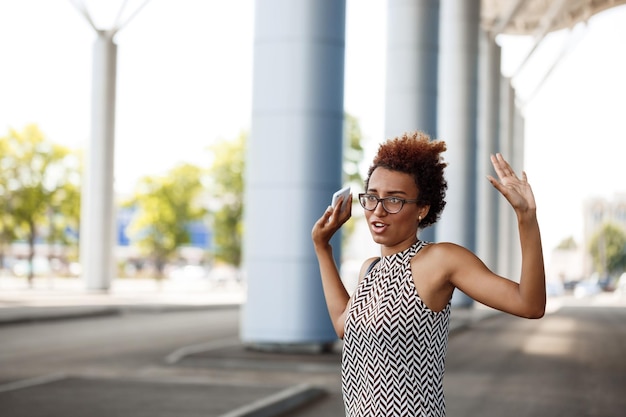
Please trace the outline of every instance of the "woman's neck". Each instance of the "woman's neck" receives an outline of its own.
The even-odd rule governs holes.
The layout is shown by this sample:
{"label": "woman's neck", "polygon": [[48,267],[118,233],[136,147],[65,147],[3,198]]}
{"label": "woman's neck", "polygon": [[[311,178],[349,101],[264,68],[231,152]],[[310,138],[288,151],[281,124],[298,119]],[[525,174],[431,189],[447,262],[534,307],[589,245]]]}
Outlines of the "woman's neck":
{"label": "woman's neck", "polygon": [[387,246],[381,245],[381,257],[390,256],[404,251],[414,245],[418,240],[417,235],[415,238],[405,241],[404,241],[392,246]]}

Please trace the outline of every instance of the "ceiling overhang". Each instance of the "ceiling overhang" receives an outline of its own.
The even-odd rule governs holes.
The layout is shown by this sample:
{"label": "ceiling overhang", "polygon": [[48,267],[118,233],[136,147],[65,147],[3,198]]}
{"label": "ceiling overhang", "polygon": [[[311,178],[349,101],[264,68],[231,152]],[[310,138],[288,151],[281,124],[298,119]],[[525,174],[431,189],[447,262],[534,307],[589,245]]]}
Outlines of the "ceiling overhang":
{"label": "ceiling overhang", "polygon": [[557,30],[574,27],[577,23],[587,20],[595,14],[615,6],[626,4],[626,0],[482,0],[481,23],[483,28],[487,30],[494,37],[499,34],[518,35],[530,35],[539,36]]}

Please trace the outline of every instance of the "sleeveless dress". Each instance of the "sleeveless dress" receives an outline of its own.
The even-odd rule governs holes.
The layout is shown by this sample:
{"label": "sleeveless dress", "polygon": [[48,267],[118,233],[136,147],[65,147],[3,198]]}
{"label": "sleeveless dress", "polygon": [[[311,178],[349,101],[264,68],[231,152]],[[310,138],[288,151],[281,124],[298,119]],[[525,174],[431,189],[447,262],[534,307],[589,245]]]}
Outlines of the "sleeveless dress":
{"label": "sleeveless dress", "polygon": [[406,250],[383,258],[362,280],[355,291],[346,317],[342,358],[342,388],[347,417],[391,417],[418,416],[422,417],[445,416],[445,406],[443,388],[444,365],[449,329],[450,303],[440,312],[432,312],[418,296],[411,273],[410,261],[426,243],[419,241]]}

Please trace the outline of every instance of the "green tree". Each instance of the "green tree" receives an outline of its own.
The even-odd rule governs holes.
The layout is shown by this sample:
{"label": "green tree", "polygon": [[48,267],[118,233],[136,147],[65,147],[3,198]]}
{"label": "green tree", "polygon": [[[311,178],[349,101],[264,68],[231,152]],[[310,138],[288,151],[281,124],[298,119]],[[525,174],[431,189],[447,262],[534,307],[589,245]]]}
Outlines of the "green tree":
{"label": "green tree", "polygon": [[601,274],[616,274],[626,270],[626,232],[620,227],[612,223],[606,223],[591,237],[589,249],[590,253],[597,271]]}
{"label": "green tree", "polygon": [[[72,180],[78,178],[79,174],[74,171],[71,161],[72,155],[68,148],[50,142],[36,125],[28,125],[20,132],[11,128],[6,136],[0,138],[0,147],[3,151],[0,157],[0,165],[2,172],[3,202],[5,209],[2,222],[5,238],[23,238],[27,241],[29,248],[28,260],[29,264],[28,281],[31,286],[34,277],[33,260],[35,253],[35,243],[38,237],[44,237],[44,232],[49,229],[49,213],[53,212],[62,217],[72,212],[73,208],[79,206],[77,186]],[[12,227],[14,232],[7,232],[6,227]]]}
{"label": "green tree", "polygon": [[0,191],[0,271],[4,266],[5,253],[8,247],[16,238],[15,228],[13,223],[13,219],[8,210],[8,200]]}
{"label": "green tree", "polygon": [[[66,248],[74,248],[72,257],[77,259],[78,239],[78,234],[80,227],[80,213],[81,209],[80,202],[81,198],[80,185],[80,177],[70,174],[66,183],[60,184],[56,192],[51,197],[49,208],[47,213],[48,219],[47,224],[48,228],[46,238],[47,243],[50,247],[50,251],[49,258],[58,257],[54,252],[54,245],[60,245]],[[71,164],[76,167],[77,173],[79,169],[77,165]],[[76,233],[68,233],[69,229]]]}
{"label": "green tree", "polygon": [[213,157],[213,161],[209,171],[213,184],[213,191],[212,196],[217,207],[213,214],[213,226],[215,250],[215,259],[236,266],[241,264],[243,231],[243,219],[244,177],[247,134],[242,132],[235,140],[222,140],[210,147]]}
{"label": "green tree", "polygon": [[160,177],[145,177],[140,180],[132,198],[125,202],[122,206],[133,207],[136,211],[127,229],[128,234],[132,242],[138,246],[142,252],[154,262],[157,272],[157,279],[162,279],[165,265],[176,253],[179,247],[190,242],[190,235],[188,229],[189,223],[202,219],[206,214],[206,210],[203,205],[204,190],[202,169],[190,164],[183,164],[173,169],[164,176]]}
{"label": "green tree", "polygon": [[4,167],[5,161],[5,156],[8,155],[8,143],[4,140],[0,140],[0,162],[3,165],[0,165],[0,271],[4,266],[5,252],[7,248],[16,238],[15,227],[12,216],[10,214],[9,204],[10,200],[9,192],[8,188],[10,181],[9,171]]}

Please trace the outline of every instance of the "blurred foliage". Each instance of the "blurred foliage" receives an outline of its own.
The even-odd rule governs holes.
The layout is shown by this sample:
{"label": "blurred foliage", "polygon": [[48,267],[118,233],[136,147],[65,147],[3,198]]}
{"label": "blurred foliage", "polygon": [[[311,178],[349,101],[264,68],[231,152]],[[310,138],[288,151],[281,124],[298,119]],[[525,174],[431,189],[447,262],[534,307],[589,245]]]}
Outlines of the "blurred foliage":
{"label": "blurred foliage", "polygon": [[360,165],[363,159],[364,153],[362,145],[363,135],[358,119],[350,114],[344,113],[344,119],[343,170],[344,182],[351,184],[353,186],[362,187],[364,181],[360,171]]}
{"label": "blurred foliage", "polygon": [[577,249],[578,246],[575,240],[572,236],[569,237],[563,240],[557,245],[556,249],[561,250],[572,250]]}
{"label": "blurred foliage", "polygon": [[[209,170],[209,174],[213,182],[212,202],[216,207],[213,213],[213,224],[215,251],[215,259],[232,265],[239,266],[242,259],[244,183],[246,147],[248,137],[247,133],[241,133],[235,140],[223,140],[210,147],[213,157],[213,162]],[[362,187],[363,181],[359,166],[362,161],[364,152],[361,144],[363,137],[358,120],[349,114],[344,114],[343,145],[344,149],[343,168],[343,183],[351,185],[354,190]],[[343,227],[343,240],[346,241],[353,231],[355,226],[354,222],[348,222]]]}
{"label": "blurred foliage", "polygon": [[[172,259],[180,247],[190,243],[188,225],[192,222],[205,219],[211,207],[212,225],[216,260],[239,267],[242,259],[244,182],[247,133],[242,133],[233,140],[223,140],[210,147],[213,158],[208,171],[189,164],[180,165],[162,176],[146,176],[139,181],[131,198],[121,204],[136,210],[126,231],[132,243],[137,246],[144,255],[153,261],[161,278],[166,264]],[[83,160],[80,155],[49,141],[36,125],[28,125],[21,131],[10,129],[6,136],[0,138],[0,265],[6,247],[16,240],[22,239],[29,242],[31,266],[36,239],[42,239],[52,246],[59,245],[77,246],[80,221],[80,184]],[[343,182],[358,190],[363,181],[359,167],[363,157],[362,134],[357,118],[345,113],[343,139],[344,143]],[[344,241],[354,229],[353,221],[344,226]],[[29,282],[34,278],[30,271]]]}
{"label": "blurred foliage", "polygon": [[597,271],[602,275],[611,275],[618,274],[626,270],[626,233],[620,226],[610,223],[606,223],[593,235],[590,241],[589,250]]}
{"label": "blurred foliage", "polygon": [[241,265],[243,233],[243,218],[244,180],[247,133],[241,133],[236,139],[219,141],[210,147],[213,157],[213,161],[209,169],[209,174],[213,182],[212,195],[212,202],[215,207],[213,214],[213,225],[215,252],[215,260],[236,266]]}
{"label": "blurred foliage", "polygon": [[2,168],[4,159],[8,154],[8,141],[4,140],[4,138],[0,138],[0,268],[4,263],[4,255],[7,248],[17,237],[14,217],[11,215],[9,205],[10,201],[10,197],[8,193],[8,185],[10,181],[9,172]]}
{"label": "blurred foliage", "polygon": [[32,124],[25,127],[21,132],[11,128],[6,136],[0,137],[0,205],[3,209],[0,218],[0,235],[3,245],[9,244],[16,239],[24,239],[29,244],[29,265],[28,280],[32,285],[33,273],[32,263],[35,252],[34,248],[37,238],[44,238],[50,243],[68,244],[73,242],[67,229],[78,231],[80,211],[80,164],[78,155],[72,152],[67,148],[49,141],[36,125]]}
{"label": "blurred foliage", "polygon": [[206,215],[207,211],[204,205],[205,188],[203,182],[205,174],[201,168],[190,164],[184,164],[174,168],[165,175],[161,176],[146,176],[140,180],[132,197],[123,203],[123,206],[133,208],[135,212],[127,229],[127,233],[132,243],[138,247],[144,256],[150,258],[154,262],[157,272],[157,278],[162,278],[166,263],[173,258],[180,246],[190,243],[190,235],[187,227],[191,222],[203,219]]}
{"label": "blurred foliage", "polygon": [[[344,115],[343,154],[343,177],[344,184],[348,184],[352,187],[353,201],[353,211],[358,202],[354,191],[362,188],[364,180],[360,172],[360,165],[363,159],[364,153],[362,145],[363,135],[358,119],[350,114],[346,113]],[[342,227],[342,240],[345,244],[355,230],[356,224],[354,221],[346,222]]]}

